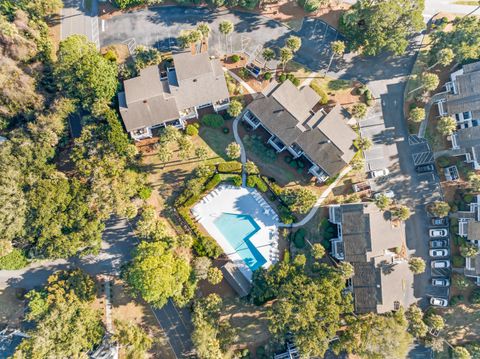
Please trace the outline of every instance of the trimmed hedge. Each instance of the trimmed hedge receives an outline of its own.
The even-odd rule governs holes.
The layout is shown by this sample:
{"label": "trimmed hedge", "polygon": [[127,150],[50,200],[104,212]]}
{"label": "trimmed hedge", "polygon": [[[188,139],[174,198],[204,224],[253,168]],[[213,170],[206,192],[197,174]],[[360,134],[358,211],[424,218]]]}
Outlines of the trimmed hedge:
{"label": "trimmed hedge", "polygon": [[250,187],[254,188],[255,187],[260,191],[264,193],[268,191],[268,187],[266,183],[257,175],[249,175],[247,178],[247,186]]}
{"label": "trimmed hedge", "polygon": [[241,173],[242,169],[242,165],[240,162],[236,161],[230,161],[228,162],[223,162],[218,164],[217,167],[218,172],[223,173]]}
{"label": "trimmed hedge", "polygon": [[0,257],[0,270],[17,270],[25,267],[28,265],[28,261],[26,257],[25,256],[24,252],[18,249],[14,248],[10,253],[4,256]]}
{"label": "trimmed hedge", "polygon": [[224,120],[222,116],[217,114],[207,114],[202,117],[201,122],[206,126],[214,128],[220,128],[224,126]]}
{"label": "trimmed hedge", "polygon": [[178,213],[189,227],[192,231],[194,235],[194,242],[193,247],[196,253],[200,256],[206,256],[213,259],[217,258],[222,252],[221,248],[218,245],[214,239],[201,233],[197,225],[190,216],[189,207],[181,207],[176,209]]}
{"label": "trimmed hedge", "polygon": [[206,183],[204,189],[205,191],[209,191],[216,187],[221,181],[222,180],[220,175],[217,173]]}

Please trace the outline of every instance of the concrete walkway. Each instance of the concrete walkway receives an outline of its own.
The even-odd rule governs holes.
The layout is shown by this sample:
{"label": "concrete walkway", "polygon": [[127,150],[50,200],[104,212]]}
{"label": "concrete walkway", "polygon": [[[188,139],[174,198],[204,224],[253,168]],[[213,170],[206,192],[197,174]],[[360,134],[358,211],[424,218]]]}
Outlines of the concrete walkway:
{"label": "concrete walkway", "polygon": [[[246,151],[244,145],[242,141],[238,132],[238,125],[244,113],[242,110],[242,113],[234,120],[233,125],[233,132],[235,141],[240,145],[241,150],[241,154],[240,159],[243,166],[247,163]],[[241,78],[231,71],[223,67],[224,72],[226,72],[242,85],[253,97],[257,92],[252,88],[244,81]],[[246,187],[246,174],[243,168],[242,171],[242,186]]]}
{"label": "concrete walkway", "polygon": [[337,185],[342,178],[352,169],[349,165],[348,167],[344,168],[335,181],[331,184],[328,187],[319,197],[308,214],[300,221],[292,224],[279,224],[279,227],[290,227],[294,228],[303,226],[311,220],[315,215],[318,210],[326,199]]}
{"label": "concrete walkway", "polygon": [[431,108],[434,104],[437,101],[445,95],[445,91],[440,93],[434,94],[429,100],[427,104],[426,104],[424,108],[425,110],[425,118],[421,123],[419,128],[418,137],[424,138],[428,123],[429,113],[430,115]]}

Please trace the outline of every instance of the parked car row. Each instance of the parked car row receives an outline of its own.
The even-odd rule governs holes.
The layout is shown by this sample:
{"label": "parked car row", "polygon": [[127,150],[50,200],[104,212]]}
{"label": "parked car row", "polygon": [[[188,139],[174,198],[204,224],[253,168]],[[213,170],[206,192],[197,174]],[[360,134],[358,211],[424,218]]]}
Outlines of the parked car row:
{"label": "parked car row", "polygon": [[[448,218],[444,218],[432,217],[430,223],[433,228],[429,228],[428,232],[429,236],[429,256],[431,259],[431,266],[432,270],[441,271],[450,269],[451,265],[449,258],[450,254],[449,243]],[[432,277],[431,282],[432,286],[437,287],[443,287],[445,288],[450,286],[450,278],[443,276],[438,277]],[[436,297],[430,297],[430,305],[435,306],[444,307],[448,306],[448,299]]]}

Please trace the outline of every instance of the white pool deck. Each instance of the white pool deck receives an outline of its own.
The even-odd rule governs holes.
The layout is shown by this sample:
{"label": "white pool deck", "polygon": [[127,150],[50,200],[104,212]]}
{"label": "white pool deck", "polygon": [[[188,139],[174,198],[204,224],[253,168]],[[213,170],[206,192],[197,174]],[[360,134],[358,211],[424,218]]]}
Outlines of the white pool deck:
{"label": "white pool deck", "polygon": [[220,185],[192,208],[191,211],[193,216],[217,242],[230,259],[240,270],[245,277],[251,282],[252,276],[252,272],[239,255],[226,239],[213,222],[222,214],[226,213],[248,215],[252,217],[260,228],[253,236],[248,238],[266,260],[266,263],[262,266],[266,268],[279,261],[278,238],[278,229],[279,219],[276,213],[255,189],[249,188],[226,185]]}

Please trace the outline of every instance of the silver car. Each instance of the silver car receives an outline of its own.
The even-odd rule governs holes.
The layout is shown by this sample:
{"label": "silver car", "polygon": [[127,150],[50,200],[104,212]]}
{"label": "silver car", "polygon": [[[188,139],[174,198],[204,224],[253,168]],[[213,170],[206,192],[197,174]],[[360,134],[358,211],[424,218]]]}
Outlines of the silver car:
{"label": "silver car", "polygon": [[448,260],[433,260],[431,263],[431,267],[435,269],[441,269],[450,268],[450,261]]}
{"label": "silver car", "polygon": [[446,228],[443,228],[439,229],[431,229],[429,230],[429,234],[430,238],[440,238],[447,237],[448,235],[448,231]]}
{"label": "silver car", "polygon": [[447,257],[449,254],[449,250],[447,249],[430,249],[429,252],[430,257],[435,258]]}
{"label": "silver car", "polygon": [[432,284],[432,286],[439,287],[448,287],[450,286],[450,282],[448,278],[433,278],[431,282]]}
{"label": "silver car", "polygon": [[448,300],[443,298],[430,297],[430,304],[434,306],[445,307],[449,306],[448,305]]}

